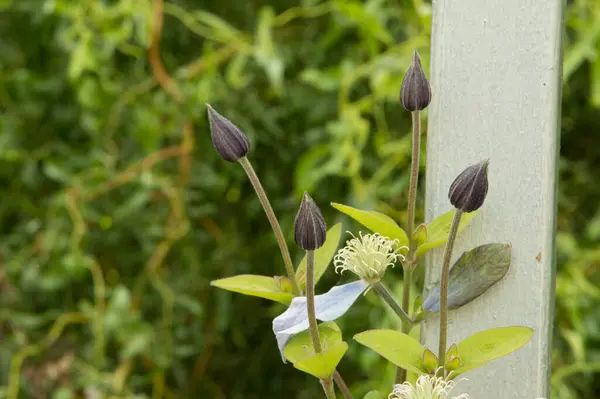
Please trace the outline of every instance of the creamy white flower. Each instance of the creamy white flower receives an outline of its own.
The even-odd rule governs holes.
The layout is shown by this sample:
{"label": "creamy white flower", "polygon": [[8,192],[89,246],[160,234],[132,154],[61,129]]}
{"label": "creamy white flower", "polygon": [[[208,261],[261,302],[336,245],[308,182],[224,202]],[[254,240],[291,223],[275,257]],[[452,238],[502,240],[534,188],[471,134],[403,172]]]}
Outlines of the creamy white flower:
{"label": "creamy white flower", "polygon": [[335,272],[342,272],[349,269],[363,280],[369,283],[374,283],[379,281],[383,276],[387,267],[392,266],[393,267],[398,259],[405,260],[404,256],[398,253],[399,250],[407,247],[397,248],[397,240],[392,240],[377,233],[373,234],[364,234],[360,233],[358,238],[353,235],[353,238],[347,241],[345,247],[339,250],[337,254],[334,258]]}
{"label": "creamy white flower", "polygon": [[421,375],[417,380],[415,386],[408,382],[401,384],[395,385],[393,391],[388,397],[388,399],[469,399],[468,394],[463,394],[450,398],[448,396],[450,392],[455,386],[456,382],[452,380],[448,381],[440,377],[425,375]]}

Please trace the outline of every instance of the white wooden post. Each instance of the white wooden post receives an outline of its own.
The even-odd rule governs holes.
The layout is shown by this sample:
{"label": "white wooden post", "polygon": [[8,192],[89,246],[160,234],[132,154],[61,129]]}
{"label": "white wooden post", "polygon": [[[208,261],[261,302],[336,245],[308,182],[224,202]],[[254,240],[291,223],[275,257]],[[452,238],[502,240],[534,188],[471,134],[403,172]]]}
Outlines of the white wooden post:
{"label": "white wooden post", "polygon": [[[448,344],[457,342],[480,330],[501,326],[520,325],[532,327],[535,331],[532,341],[519,351],[464,375],[468,380],[459,384],[460,390],[477,399],[523,399],[548,398],[553,305],[556,164],[558,153],[558,124],[560,112],[561,70],[562,0],[433,0],[433,14],[431,83],[433,91],[427,138],[426,211],[427,221],[451,209],[447,196],[450,183],[464,168],[489,157],[489,192],[485,203],[471,224],[458,238],[452,262],[465,251],[482,244],[496,242],[512,244],[512,265],[506,277],[481,297],[459,310],[450,312]],[[438,281],[443,248],[432,251],[427,260],[427,287]],[[439,317],[423,325],[423,340],[428,347],[437,350]]]}

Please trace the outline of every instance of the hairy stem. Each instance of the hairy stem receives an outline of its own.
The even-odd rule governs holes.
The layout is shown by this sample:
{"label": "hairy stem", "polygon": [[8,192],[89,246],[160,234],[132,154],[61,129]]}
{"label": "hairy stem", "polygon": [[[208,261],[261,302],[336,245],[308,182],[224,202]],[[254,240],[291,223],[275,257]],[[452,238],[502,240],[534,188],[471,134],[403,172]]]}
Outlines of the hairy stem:
{"label": "hairy stem", "polygon": [[381,282],[377,282],[372,285],[375,291],[392,309],[401,319],[403,323],[408,324],[411,328],[413,323],[412,320],[407,313],[406,313],[387,289]]}
{"label": "hairy stem", "polygon": [[418,182],[420,150],[421,122],[420,124],[420,111],[411,111],[412,121],[412,145],[411,166],[409,188],[408,199],[407,222],[407,233],[409,241],[409,256],[414,249],[413,246],[413,237],[415,218],[415,213],[417,190]]}
{"label": "hairy stem", "polygon": [[352,395],[348,387],[338,371],[336,370],[333,375],[335,382],[342,393],[345,399],[353,399]]}
{"label": "hairy stem", "polygon": [[292,291],[296,296],[301,294],[301,291],[296,280],[294,269],[289,250],[281,228],[263,187],[260,181],[248,159],[245,157],[239,160],[253,186],[270,223],[273,230],[282,255],[288,276],[292,284]]}
{"label": "hairy stem", "polygon": [[[407,256],[407,260],[404,265],[403,293],[402,308],[404,312],[408,314],[410,305],[410,288],[412,285],[412,270],[416,263],[415,254],[416,250],[413,239],[415,219],[415,213],[420,161],[420,142],[421,134],[420,111],[411,111],[412,123],[412,145],[411,164],[409,188],[408,198],[407,221],[407,232],[409,243],[409,250]],[[400,384],[406,381],[407,371],[401,368],[396,368],[396,383]],[[413,325],[403,321],[402,326],[402,332],[409,333]]]}
{"label": "hairy stem", "polygon": [[335,389],[334,386],[333,382],[330,378],[329,380],[321,380],[321,384],[325,393],[327,399],[336,399]]}
{"label": "hairy stem", "polygon": [[314,288],[314,251],[308,250],[306,253],[306,287],[307,309],[309,326],[309,330],[315,351],[316,355],[322,352],[315,311],[314,295],[315,297]]}
{"label": "hairy stem", "polygon": [[442,371],[445,364],[445,360],[447,341],[448,298],[448,284],[450,264],[454,243],[456,238],[461,217],[463,212],[461,210],[457,209],[453,219],[446,246],[443,259],[440,287],[440,333],[438,357],[439,357],[439,365]]}
{"label": "hairy stem", "polygon": [[[414,269],[412,265],[407,265],[409,266],[404,269],[403,286],[402,308],[407,315],[410,310],[410,290],[412,283],[412,278]],[[406,381],[407,376],[407,372],[405,369],[398,367],[396,370],[396,383],[400,384]],[[407,322],[402,322],[402,332],[408,334],[412,330],[412,325]]]}
{"label": "hairy stem", "polygon": [[[315,294],[314,289],[314,250],[306,250],[306,287],[307,309],[309,325],[309,330],[315,352],[317,354],[322,353],[322,348],[320,340],[316,316],[314,298]],[[333,380],[331,378],[327,379],[322,379],[321,383],[327,399],[335,399],[335,389],[333,384]]]}

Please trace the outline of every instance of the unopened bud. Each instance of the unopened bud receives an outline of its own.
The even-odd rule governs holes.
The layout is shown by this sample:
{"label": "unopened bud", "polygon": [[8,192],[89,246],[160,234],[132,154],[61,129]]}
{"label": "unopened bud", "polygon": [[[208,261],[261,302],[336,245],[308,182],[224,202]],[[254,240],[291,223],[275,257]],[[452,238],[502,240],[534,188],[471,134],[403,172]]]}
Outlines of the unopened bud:
{"label": "unopened bud", "polygon": [[314,250],[320,248],[324,243],[326,239],[326,225],[322,214],[319,208],[308,194],[305,192],[297,215],[295,220],[294,231],[294,238],[296,243],[304,250]]}
{"label": "unopened bud", "polygon": [[413,111],[422,110],[428,106],[432,98],[431,88],[422,66],[420,56],[415,48],[413,55],[412,63],[405,75],[402,82],[400,94],[402,104],[405,109],[409,111]]}
{"label": "unopened bud", "polygon": [[452,205],[456,208],[464,212],[472,212],[480,208],[483,204],[487,194],[488,188],[487,168],[490,160],[485,160],[468,167],[455,179],[450,188],[449,193],[449,198]]}
{"label": "unopened bud", "polygon": [[221,115],[208,104],[207,105],[211,134],[212,142],[216,150],[223,159],[230,162],[234,162],[246,156],[249,150],[249,141],[242,131],[230,121]]}

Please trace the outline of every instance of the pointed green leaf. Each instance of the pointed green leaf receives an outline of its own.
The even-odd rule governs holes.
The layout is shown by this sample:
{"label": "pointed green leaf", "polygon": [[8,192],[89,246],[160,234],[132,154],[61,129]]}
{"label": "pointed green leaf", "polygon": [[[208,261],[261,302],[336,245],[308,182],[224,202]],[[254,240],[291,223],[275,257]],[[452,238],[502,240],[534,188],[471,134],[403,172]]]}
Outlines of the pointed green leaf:
{"label": "pointed green leaf", "polygon": [[448,350],[446,354],[446,358],[448,359],[454,357],[459,357],[458,348],[456,344],[452,344]]}
{"label": "pointed green leaf", "polygon": [[370,391],[365,395],[363,399],[384,399],[384,396],[377,391]]}
{"label": "pointed green leaf", "polygon": [[397,331],[380,329],[382,330],[369,330],[355,335],[354,339],[363,345],[368,347],[382,356],[397,366],[416,373],[422,374],[426,372],[422,364],[422,358],[425,348],[415,339],[408,335]]}
{"label": "pointed green leaf", "polygon": [[[492,286],[503,278],[509,268],[511,260],[511,245],[493,243],[480,246],[463,254],[456,262],[449,273],[448,304],[449,309],[456,309],[470,302],[485,292]],[[439,286],[435,286],[428,298],[423,303],[424,310],[431,312],[438,312],[440,307]]]}
{"label": "pointed green leaf", "polygon": [[[330,228],[327,233],[326,240],[322,247],[314,251],[314,257],[315,267],[314,271],[315,275],[314,277],[315,285],[319,280],[326,270],[337,250],[342,232],[342,224],[338,223]],[[296,278],[299,284],[302,289],[306,287],[306,255],[302,260],[296,271]]]}
{"label": "pointed green leaf", "polygon": [[289,305],[293,297],[292,293],[287,291],[287,287],[291,288],[291,284],[286,284],[288,277],[280,277],[276,278],[256,275],[240,275],[236,276],[212,281],[211,285],[222,289],[247,295],[259,297]]}
{"label": "pointed green leaf", "polygon": [[336,209],[349,216],[372,231],[376,232],[393,240],[398,240],[398,246],[404,246],[408,244],[408,237],[402,228],[400,228],[394,220],[385,214],[373,211],[366,211],[336,203],[330,204]]}
{"label": "pointed green leaf", "polygon": [[431,373],[435,371],[437,369],[438,365],[438,359],[436,355],[429,349],[425,349],[422,356],[422,362],[423,366],[427,372]]}
{"label": "pointed green leaf", "polygon": [[294,364],[294,367],[318,378],[325,379],[330,378],[338,364],[348,348],[347,343],[343,342],[340,330],[336,323],[332,322],[323,323],[318,326],[320,339],[323,352],[319,354],[315,354],[314,349],[309,331],[304,331],[292,337],[286,346],[283,352],[285,357]]}
{"label": "pointed green leaf", "polygon": [[[453,209],[430,222],[427,226],[427,240],[417,249],[417,256],[420,256],[432,249],[446,243],[456,209]],[[477,211],[469,213],[464,213],[461,218],[458,231],[460,233],[470,222],[477,212]]]}
{"label": "pointed green leaf", "polygon": [[413,234],[413,242],[415,246],[417,248],[422,245],[427,241],[428,234],[427,227],[425,224],[420,224],[415,230]]}
{"label": "pointed green leaf", "polygon": [[331,378],[338,364],[348,349],[348,345],[346,342],[342,342],[337,345],[326,349],[321,353],[299,361],[293,365],[294,367],[309,374],[321,379],[326,380]]}
{"label": "pointed green leaf", "polygon": [[494,360],[509,354],[521,348],[531,339],[533,332],[531,328],[520,326],[513,326],[509,327],[495,328],[479,332],[467,338],[458,344],[458,352],[460,355],[460,365],[452,374],[453,378],[463,373],[472,369],[486,364]]}

